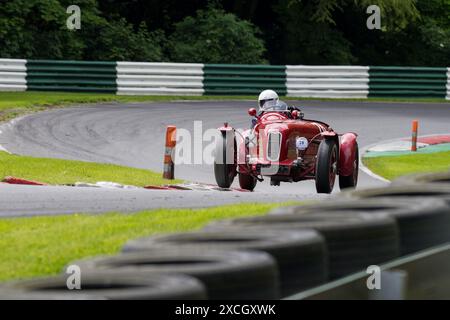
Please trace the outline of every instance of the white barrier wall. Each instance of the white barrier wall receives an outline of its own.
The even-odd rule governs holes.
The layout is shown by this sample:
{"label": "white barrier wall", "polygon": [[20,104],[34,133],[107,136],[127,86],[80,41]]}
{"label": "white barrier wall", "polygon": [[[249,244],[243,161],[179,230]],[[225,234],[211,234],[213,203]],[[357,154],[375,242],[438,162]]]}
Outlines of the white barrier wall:
{"label": "white barrier wall", "polygon": [[287,95],[293,97],[310,97],[333,98],[367,98],[369,91],[369,67],[357,66],[296,66],[288,65],[286,68],[286,79]]}
{"label": "white barrier wall", "polygon": [[117,94],[122,95],[200,95],[204,94],[203,83],[203,64],[167,63],[150,63],[128,62],[117,62]]}
{"label": "white barrier wall", "polygon": [[446,99],[449,100],[450,100],[450,67],[448,68],[447,69],[447,94]]}
{"label": "white barrier wall", "polygon": [[27,89],[26,78],[26,60],[12,59],[0,59],[0,91],[24,91]]}

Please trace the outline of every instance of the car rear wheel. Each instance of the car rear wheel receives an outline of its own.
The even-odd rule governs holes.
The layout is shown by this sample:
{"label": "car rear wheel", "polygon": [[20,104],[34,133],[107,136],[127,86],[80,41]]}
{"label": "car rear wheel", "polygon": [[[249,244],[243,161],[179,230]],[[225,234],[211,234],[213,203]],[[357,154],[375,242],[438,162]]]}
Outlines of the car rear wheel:
{"label": "car rear wheel", "polygon": [[236,175],[236,145],[235,141],[234,136],[222,131],[216,143],[215,155],[214,168],[215,178],[217,183],[219,187],[224,188],[229,188],[233,182],[234,178]]}
{"label": "car rear wheel", "polygon": [[257,179],[256,178],[252,176],[247,174],[239,173],[239,182],[240,188],[246,190],[253,191],[257,183]]}
{"label": "car rear wheel", "polygon": [[339,176],[339,186],[341,190],[350,188],[354,188],[357,186],[359,167],[359,154],[358,145],[356,145],[355,152],[355,157],[353,171],[351,175],[347,176]]}
{"label": "car rear wheel", "polygon": [[316,174],[315,178],[316,184],[316,189],[318,193],[331,193],[333,189],[335,181],[337,169],[338,157],[338,150],[336,142],[334,139],[324,139],[320,144],[319,149],[317,154],[316,167]]}

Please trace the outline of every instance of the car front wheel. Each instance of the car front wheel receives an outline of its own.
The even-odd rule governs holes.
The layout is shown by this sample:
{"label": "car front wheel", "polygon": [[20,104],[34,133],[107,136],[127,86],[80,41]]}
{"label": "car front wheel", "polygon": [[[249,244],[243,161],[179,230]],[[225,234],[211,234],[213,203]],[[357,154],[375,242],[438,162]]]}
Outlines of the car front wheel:
{"label": "car front wheel", "polygon": [[315,173],[316,189],[318,193],[331,193],[333,189],[336,177],[338,161],[338,149],[336,141],[333,139],[324,139],[320,144],[319,149],[317,155]]}

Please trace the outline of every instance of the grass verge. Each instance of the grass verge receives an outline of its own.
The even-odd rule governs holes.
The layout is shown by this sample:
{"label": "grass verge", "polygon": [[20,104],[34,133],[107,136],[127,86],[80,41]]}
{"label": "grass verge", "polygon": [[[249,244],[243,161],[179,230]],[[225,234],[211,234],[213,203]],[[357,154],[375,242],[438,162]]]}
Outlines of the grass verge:
{"label": "grass verge", "polygon": [[[127,103],[128,102],[150,102],[165,101],[188,100],[255,100],[256,96],[120,96],[113,94],[81,93],[59,92],[39,92],[27,91],[25,92],[0,92],[0,122],[9,120],[15,117],[29,113],[56,107],[60,107],[68,105],[92,103],[113,102]],[[368,99],[337,99],[342,101],[367,101],[394,102],[411,102],[411,100],[400,98],[370,98]],[[414,99],[413,102],[418,102],[449,103],[445,99]],[[304,98],[282,97],[286,100],[316,100],[331,101],[336,99],[316,98]]]}
{"label": "grass verge", "polygon": [[50,275],[59,273],[65,265],[74,260],[91,256],[113,254],[117,253],[127,241],[139,237],[157,234],[192,230],[200,228],[212,220],[265,214],[269,210],[283,204],[241,204],[203,209],[170,209],[146,211],[133,214],[112,213],[99,215],[82,214],[63,216],[0,219],[0,281]]}
{"label": "grass verge", "polygon": [[148,170],[132,168],[109,164],[102,164],[89,162],[32,157],[28,156],[19,156],[0,151],[0,180],[7,176],[13,176],[25,179],[38,181],[56,185],[73,184],[76,182],[84,182],[93,183],[101,181],[110,181],[123,184],[139,186],[152,185],[172,184],[181,182],[181,180],[168,180],[162,179],[162,175]]}
{"label": "grass verge", "polygon": [[373,172],[389,180],[391,180],[404,175],[425,172],[435,172],[448,170],[450,167],[450,151],[443,152],[424,154],[412,154],[397,156],[384,156],[363,158],[364,164]]}

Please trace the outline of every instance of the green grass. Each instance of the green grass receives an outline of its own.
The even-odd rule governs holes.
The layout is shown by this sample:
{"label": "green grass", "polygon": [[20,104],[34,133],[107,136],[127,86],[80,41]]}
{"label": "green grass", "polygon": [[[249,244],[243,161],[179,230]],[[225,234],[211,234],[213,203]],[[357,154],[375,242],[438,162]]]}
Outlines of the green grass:
{"label": "green grass", "polygon": [[0,219],[0,281],[28,278],[55,274],[59,273],[66,264],[77,259],[99,255],[106,255],[118,253],[122,246],[129,240],[144,236],[164,233],[188,231],[200,228],[212,220],[265,214],[269,210],[282,204],[240,204],[204,209],[170,209],[146,211],[133,214],[112,213],[100,215],[81,214],[64,216],[21,218],[8,218]]}
{"label": "green grass", "polygon": [[0,152],[0,180],[7,176],[13,176],[26,179],[33,180],[55,185],[70,184],[77,182],[86,182],[93,183],[101,181],[110,181],[123,184],[139,186],[180,183],[180,180],[168,180],[162,179],[162,174],[153,172],[148,170],[132,168],[109,164],[101,164],[89,162],[56,159],[40,158],[25,156],[12,155],[5,152]]}
{"label": "green grass", "polygon": [[[0,92],[0,121],[6,121],[18,116],[32,112],[41,111],[45,109],[77,104],[112,102],[128,103],[129,102],[147,102],[187,100],[256,100],[256,96],[120,96],[113,94],[81,93],[59,92],[38,92],[28,91],[26,92]],[[399,102],[424,102],[449,103],[444,99],[426,99],[386,98],[371,98],[367,99],[338,99],[342,101],[362,101]],[[304,98],[282,97],[286,100],[315,100],[329,101],[337,99],[317,98]]]}
{"label": "green grass", "polygon": [[448,170],[450,167],[450,151],[446,152],[423,154],[417,154],[411,155],[411,154],[399,156],[386,156],[363,158],[364,164],[373,172],[389,180],[408,174],[426,172],[435,172]]}

